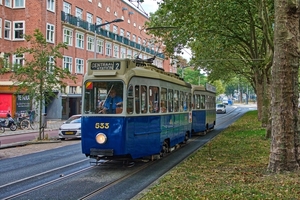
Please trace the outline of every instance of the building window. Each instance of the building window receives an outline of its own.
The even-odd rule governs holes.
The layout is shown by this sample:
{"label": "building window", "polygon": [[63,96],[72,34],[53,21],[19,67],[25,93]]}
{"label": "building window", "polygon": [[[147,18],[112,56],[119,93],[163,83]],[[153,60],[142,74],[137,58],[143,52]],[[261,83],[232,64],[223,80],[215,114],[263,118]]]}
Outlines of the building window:
{"label": "building window", "polygon": [[127,58],[130,58],[131,60],[132,56],[132,50],[131,49],[127,49]]}
{"label": "building window", "polygon": [[114,25],[113,26],[113,33],[117,34],[118,32],[118,27]]}
{"label": "building window", "polygon": [[78,19],[82,19],[83,17],[83,10],[80,8],[76,7],[75,11],[75,15]]}
{"label": "building window", "polygon": [[68,14],[71,14],[71,4],[67,3],[68,2],[63,2],[63,11]]}
{"label": "building window", "polygon": [[14,8],[25,8],[25,0],[14,0]]}
{"label": "building window", "polygon": [[70,46],[72,46],[72,43],[73,31],[69,29],[64,28],[64,41],[63,42]]}
{"label": "building window", "polygon": [[14,38],[12,39],[18,39],[16,40],[24,39],[23,37],[24,35],[24,31],[25,33],[24,28],[25,27],[24,24],[25,22],[24,21],[20,22],[16,21],[15,23],[14,21]]}
{"label": "building window", "polygon": [[66,56],[64,56],[63,59],[63,65],[64,69],[66,69],[70,71],[68,72],[72,72],[72,57]]}
{"label": "building window", "polygon": [[76,72],[75,73],[83,74],[84,64],[84,60],[82,59],[76,58]]}
{"label": "building window", "polygon": [[132,41],[135,42],[136,42],[136,35],[132,35]]}
{"label": "building window", "polygon": [[18,68],[23,66],[24,64],[24,56],[22,55],[13,55],[13,62],[14,66]]}
{"label": "building window", "polygon": [[74,94],[76,94],[76,88],[78,87],[74,86],[69,86],[69,93]]}
{"label": "building window", "polygon": [[[109,31],[110,31],[110,24],[106,24],[105,27],[106,30]],[[106,23],[107,23],[107,22],[106,21]]]}
{"label": "building window", "polygon": [[47,0],[47,10],[54,12],[55,10],[55,0]]}
{"label": "building window", "polygon": [[11,9],[12,5],[12,0],[5,0],[5,5],[6,7],[10,7]]}
{"label": "building window", "polygon": [[104,44],[103,40],[101,40],[97,39],[97,45],[96,49],[97,53],[103,54],[103,48]]}
{"label": "building window", "polygon": [[4,52],[3,62],[4,68],[8,68],[9,66],[9,62],[10,58],[9,54],[5,53]]}
{"label": "building window", "polygon": [[5,19],[4,26],[4,37],[5,39],[9,39],[10,41],[11,37],[11,22],[6,20]]}
{"label": "building window", "polygon": [[98,17],[96,19],[96,23],[97,25],[102,24],[102,19]]}
{"label": "building window", "polygon": [[120,29],[120,36],[124,36],[125,31],[123,30],[125,29]]}
{"label": "building window", "polygon": [[126,48],[125,47],[121,47],[121,58],[126,58]]}
{"label": "building window", "polygon": [[131,36],[130,32],[127,32],[127,37],[130,41]]}
{"label": "building window", "polygon": [[88,36],[87,39],[87,50],[92,51],[94,51],[94,37],[92,37]]}
{"label": "building window", "polygon": [[114,48],[113,57],[118,58],[119,58],[119,46],[118,45],[114,45]]}
{"label": "building window", "polygon": [[76,35],[76,47],[79,48],[84,49],[84,34],[79,32],[77,32]]}
{"label": "building window", "polygon": [[106,45],[106,50],[105,55],[107,56],[111,56],[112,54],[112,44],[108,42],[106,42],[105,47]]}
{"label": "building window", "polygon": [[133,57],[135,60],[138,56],[138,52],[134,51],[133,52]]}
{"label": "building window", "polygon": [[47,35],[46,36],[47,42],[54,43],[54,33],[55,29],[54,31],[54,25],[52,24],[47,23]]}
{"label": "building window", "polygon": [[91,13],[87,13],[87,22],[92,24],[93,22],[93,15]]}
{"label": "building window", "polygon": [[138,37],[138,44],[141,44],[141,39],[142,38]]}
{"label": "building window", "polygon": [[55,62],[54,61],[54,57],[52,56],[50,56],[48,61],[47,64],[47,72],[52,73],[53,73]]}

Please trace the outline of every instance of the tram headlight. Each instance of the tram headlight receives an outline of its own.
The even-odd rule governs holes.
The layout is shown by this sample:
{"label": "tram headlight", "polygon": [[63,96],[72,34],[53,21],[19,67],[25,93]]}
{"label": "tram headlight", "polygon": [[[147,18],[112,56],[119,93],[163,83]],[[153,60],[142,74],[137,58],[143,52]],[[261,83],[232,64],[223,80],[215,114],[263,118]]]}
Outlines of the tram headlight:
{"label": "tram headlight", "polygon": [[100,133],[96,135],[96,139],[97,143],[102,144],[104,144],[107,140],[107,138],[105,134],[101,133]]}

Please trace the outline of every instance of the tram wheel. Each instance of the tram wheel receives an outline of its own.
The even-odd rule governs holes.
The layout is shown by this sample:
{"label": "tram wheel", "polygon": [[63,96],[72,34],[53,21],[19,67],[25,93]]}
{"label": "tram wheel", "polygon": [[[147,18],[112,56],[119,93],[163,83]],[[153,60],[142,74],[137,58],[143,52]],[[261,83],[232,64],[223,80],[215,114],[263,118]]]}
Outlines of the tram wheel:
{"label": "tram wheel", "polygon": [[166,156],[169,151],[169,146],[167,141],[164,141],[164,143],[162,147],[162,149],[160,153],[160,157],[162,157]]}
{"label": "tram wheel", "polygon": [[185,138],[183,142],[184,144],[187,143],[187,142],[189,138],[189,137],[187,132],[185,135]]}

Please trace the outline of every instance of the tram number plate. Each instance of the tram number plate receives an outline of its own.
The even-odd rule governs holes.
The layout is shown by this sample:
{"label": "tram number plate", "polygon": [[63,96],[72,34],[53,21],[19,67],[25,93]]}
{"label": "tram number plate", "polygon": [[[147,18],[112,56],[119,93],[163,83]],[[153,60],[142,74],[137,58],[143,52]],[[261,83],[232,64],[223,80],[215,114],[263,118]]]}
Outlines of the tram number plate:
{"label": "tram number plate", "polygon": [[121,63],[119,62],[92,62],[91,65],[91,70],[120,70],[120,67]]}
{"label": "tram number plate", "polygon": [[65,135],[73,135],[75,133],[73,132],[68,131],[70,132],[65,132]]}

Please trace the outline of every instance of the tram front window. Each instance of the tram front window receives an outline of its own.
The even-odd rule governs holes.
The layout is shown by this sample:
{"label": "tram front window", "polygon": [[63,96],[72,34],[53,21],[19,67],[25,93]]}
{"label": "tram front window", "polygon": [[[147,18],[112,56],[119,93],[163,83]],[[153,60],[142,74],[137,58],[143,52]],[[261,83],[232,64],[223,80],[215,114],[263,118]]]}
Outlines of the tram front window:
{"label": "tram front window", "polygon": [[122,113],[123,109],[123,98],[124,100],[123,93],[124,95],[123,88],[123,82],[119,81],[89,81],[85,82],[85,89],[83,98],[84,100],[84,105],[83,110],[85,114],[117,114]]}

